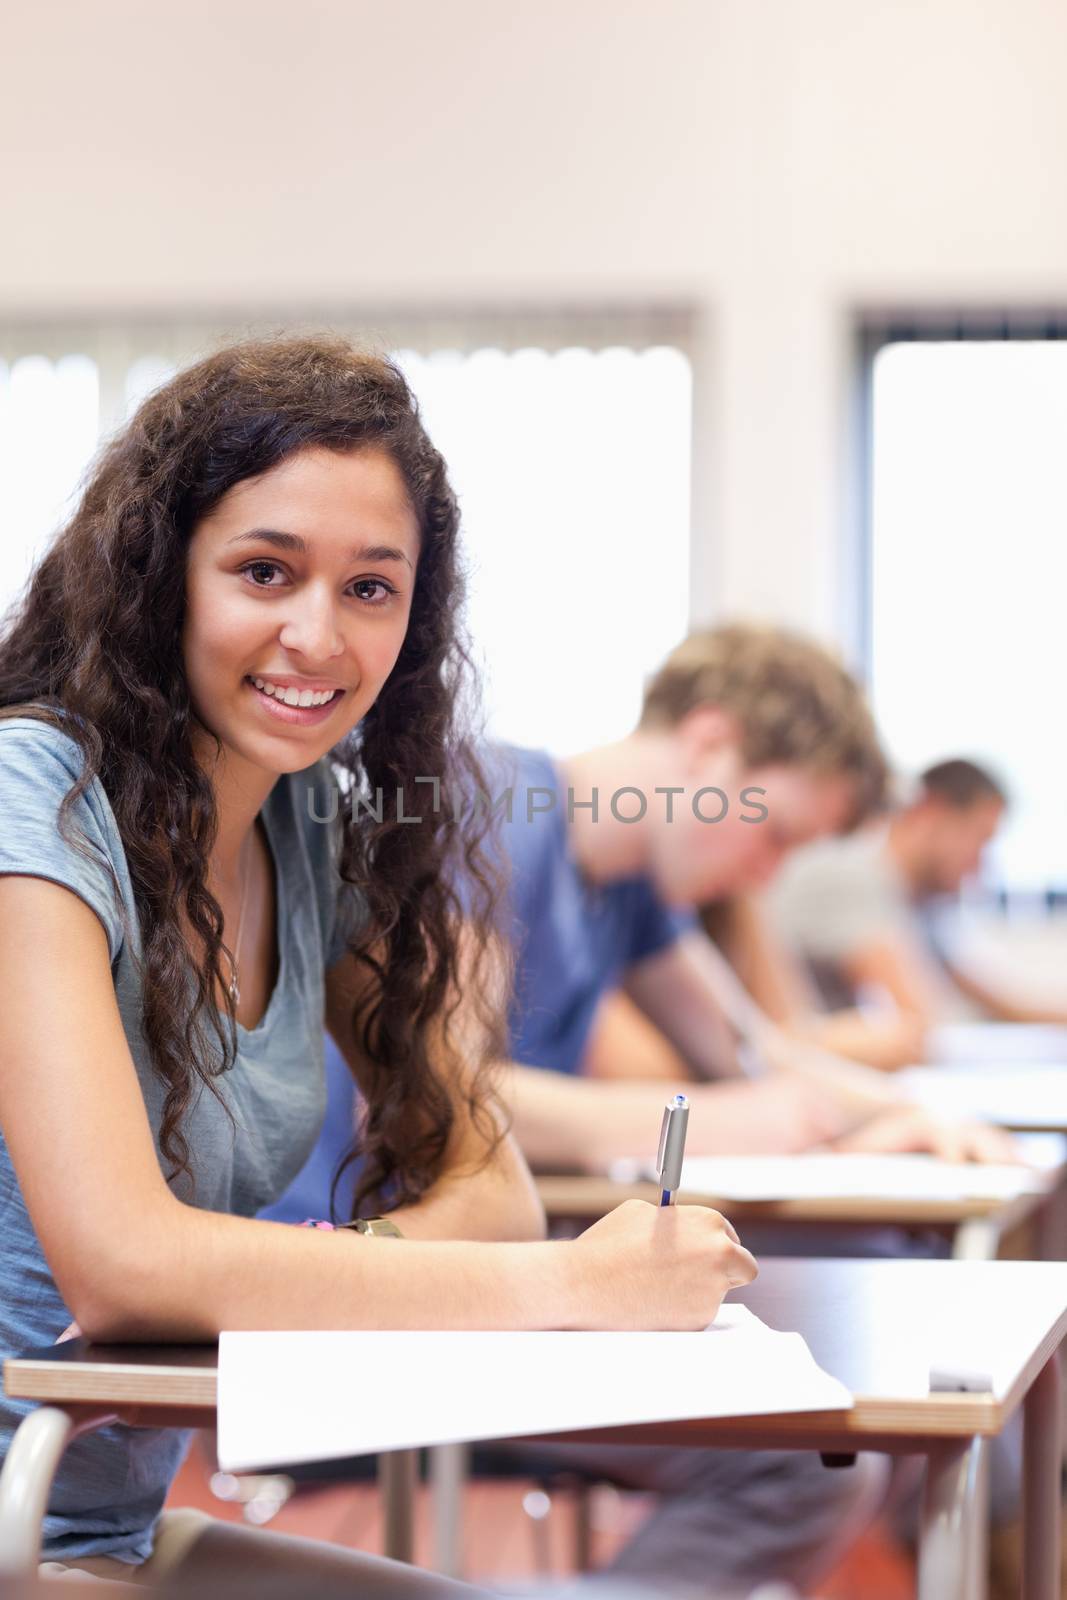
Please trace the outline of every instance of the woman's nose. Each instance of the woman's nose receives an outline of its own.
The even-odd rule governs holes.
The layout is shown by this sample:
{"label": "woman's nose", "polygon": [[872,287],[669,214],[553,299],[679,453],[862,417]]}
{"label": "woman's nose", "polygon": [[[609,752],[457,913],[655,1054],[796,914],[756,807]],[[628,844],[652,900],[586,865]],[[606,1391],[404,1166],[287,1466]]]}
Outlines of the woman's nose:
{"label": "woman's nose", "polygon": [[294,596],[281,629],[279,641],[283,647],[314,661],[327,660],[341,653],[344,647],[344,640],[339,629],[333,596],[319,593],[310,588],[298,596]]}

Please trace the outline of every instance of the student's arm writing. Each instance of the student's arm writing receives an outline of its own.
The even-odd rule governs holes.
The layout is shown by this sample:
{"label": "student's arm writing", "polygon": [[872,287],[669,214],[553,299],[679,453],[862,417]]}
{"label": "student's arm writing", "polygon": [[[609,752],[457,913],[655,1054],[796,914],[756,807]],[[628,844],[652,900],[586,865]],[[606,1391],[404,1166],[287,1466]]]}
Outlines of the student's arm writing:
{"label": "student's arm writing", "polygon": [[917,944],[901,932],[885,932],[855,945],[843,955],[842,966],[852,987],[878,990],[890,1000],[902,1016],[911,1020],[925,1032],[936,1020],[938,1009],[938,991],[944,987],[938,974]]}
{"label": "student's arm writing", "polygon": [[625,992],[616,989],[603,996],[597,1007],[592,1029],[582,1057],[581,1072],[593,1078],[683,1081],[691,1077],[689,1066],[663,1034]]}
{"label": "student's arm writing", "polygon": [[[603,1172],[614,1158],[653,1156],[667,1087],[660,1082],[612,1081],[576,1077],[510,1062],[501,1069],[501,1090],[512,1116],[514,1131],[528,1159],[536,1168]],[[852,1123],[827,1103],[827,1097],[801,1082],[774,1078],[755,1083],[741,1081],[716,1085],[681,1083],[690,1101],[687,1148],[691,1155],[792,1152],[818,1145],[844,1132]]]}
{"label": "student's arm writing", "polygon": [[[826,1100],[824,1115],[850,1127],[898,1099],[879,1073],[833,1055],[815,1045],[793,1039],[769,1019],[751,999],[719,952],[702,933],[692,932],[630,971],[627,987],[644,1008],[653,1007],[658,1024],[706,1076],[719,1056],[719,1027],[725,1019],[736,1038],[744,1041],[755,1062],[790,1077],[803,1077],[823,1092]],[[701,1025],[708,1027],[711,1049],[705,1042],[702,1061],[698,1059]],[[735,1074],[741,1059],[734,1044]]]}
{"label": "student's arm writing", "polygon": [[576,1242],[486,1243],[373,1240],[200,1211],[176,1198],[164,1181],[115,999],[106,936],[94,913],[72,892],[42,879],[0,876],[0,944],[8,990],[0,1016],[0,1121],[33,1226],[71,1316],[91,1338],[209,1340],[225,1328],[565,1327],[694,1326],[710,1319],[729,1283],[752,1277],[755,1267],[714,1212],[682,1207],[664,1229],[654,1208],[620,1209]]}
{"label": "student's arm writing", "polygon": [[1011,1023],[1067,1026],[1067,1007],[1031,1002],[1016,997],[970,972],[955,961],[945,963],[953,982],[970,1001],[979,1007],[990,1019]]}
{"label": "student's arm writing", "polygon": [[802,969],[772,930],[760,900],[756,895],[739,895],[717,909],[718,936],[711,928],[713,940],[751,999],[768,1018],[784,1026],[815,1009],[816,999]]}
{"label": "student's arm writing", "polygon": [[736,1042],[744,1032],[753,1007],[725,960],[702,932],[686,933],[661,950],[632,965],[625,974],[624,989],[690,1065],[695,1076],[706,1080],[740,1076],[742,1071]]}
{"label": "student's arm writing", "polygon": [[761,900],[755,896],[740,896],[729,905],[724,952],[756,1005],[789,1035],[810,1042],[834,1054],[887,1070],[923,1059],[925,1028],[922,1019],[902,1012],[872,1015],[856,1009],[827,1013],[819,1012],[816,995],[798,960],[775,933]]}

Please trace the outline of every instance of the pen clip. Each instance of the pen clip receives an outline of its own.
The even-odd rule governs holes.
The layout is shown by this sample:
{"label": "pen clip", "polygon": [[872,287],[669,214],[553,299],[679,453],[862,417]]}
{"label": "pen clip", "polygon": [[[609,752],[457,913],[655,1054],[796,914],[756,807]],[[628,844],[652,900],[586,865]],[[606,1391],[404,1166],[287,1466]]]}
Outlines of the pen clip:
{"label": "pen clip", "polygon": [[668,1131],[671,1119],[673,1107],[668,1102],[664,1108],[659,1137],[656,1161],[656,1169],[657,1177],[661,1176],[663,1171]]}

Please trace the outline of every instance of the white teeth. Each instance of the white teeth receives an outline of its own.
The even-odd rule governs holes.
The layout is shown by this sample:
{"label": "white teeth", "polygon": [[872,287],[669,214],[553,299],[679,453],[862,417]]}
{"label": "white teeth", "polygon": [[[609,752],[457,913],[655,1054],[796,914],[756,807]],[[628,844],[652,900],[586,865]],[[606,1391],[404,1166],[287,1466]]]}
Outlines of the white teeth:
{"label": "white teeth", "polygon": [[283,688],[257,677],[251,678],[255,686],[263,692],[276,698],[283,703],[293,706],[308,707],[315,707],[324,705],[333,698],[335,691],[329,690],[318,692],[308,690],[300,691],[293,687]]}

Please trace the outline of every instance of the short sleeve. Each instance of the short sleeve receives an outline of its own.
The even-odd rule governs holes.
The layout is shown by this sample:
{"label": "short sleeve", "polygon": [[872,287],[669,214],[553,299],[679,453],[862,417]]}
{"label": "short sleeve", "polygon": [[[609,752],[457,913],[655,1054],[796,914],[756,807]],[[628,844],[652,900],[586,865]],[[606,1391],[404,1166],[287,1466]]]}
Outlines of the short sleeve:
{"label": "short sleeve", "polygon": [[25,875],[50,880],[74,892],[97,915],[107,935],[111,964],[117,960],[125,935],[121,895],[123,882],[128,881],[124,853],[113,813],[98,779],[92,782],[65,818],[66,837],[60,832],[59,815],[62,802],[83,772],[83,756],[76,742],[57,728],[29,719],[14,719],[0,723],[0,875]]}
{"label": "short sleeve", "polygon": [[693,912],[669,908],[660,901],[646,880],[639,880],[634,886],[635,903],[630,922],[630,947],[628,953],[629,964],[637,963],[661,952],[698,927],[697,917]]}

